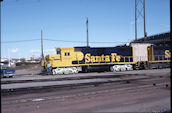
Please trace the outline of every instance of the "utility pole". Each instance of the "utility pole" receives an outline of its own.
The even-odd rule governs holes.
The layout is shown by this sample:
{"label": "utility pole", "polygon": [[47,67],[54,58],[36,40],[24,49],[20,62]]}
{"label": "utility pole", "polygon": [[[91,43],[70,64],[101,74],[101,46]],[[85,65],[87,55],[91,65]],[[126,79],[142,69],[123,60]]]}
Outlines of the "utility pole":
{"label": "utility pole", "polygon": [[135,40],[137,40],[137,7],[136,0],[135,1]]}
{"label": "utility pole", "polygon": [[142,17],[140,18],[144,21],[143,25],[144,23],[144,43],[146,40],[147,36],[146,29],[145,14],[145,0],[135,0],[135,40],[137,40],[137,26],[139,17]]}
{"label": "utility pole", "polygon": [[[172,33],[171,28],[172,24],[171,20],[172,18],[171,17],[171,13],[170,14],[170,39],[172,37]],[[171,9],[172,5],[172,1],[170,0],[170,11],[169,12],[172,12],[172,7]]]}
{"label": "utility pole", "polygon": [[[0,49],[1,47],[1,2],[4,0],[0,0]],[[1,61],[1,51],[0,53],[0,63]]]}
{"label": "utility pole", "polygon": [[146,40],[147,36],[146,29],[145,16],[145,0],[144,1],[144,6],[143,4],[144,8],[144,43]]}
{"label": "utility pole", "polygon": [[87,19],[86,23],[87,31],[87,48],[89,46],[88,33],[88,16]]}
{"label": "utility pole", "polygon": [[44,60],[43,47],[43,33],[41,29],[41,65],[44,66]]}

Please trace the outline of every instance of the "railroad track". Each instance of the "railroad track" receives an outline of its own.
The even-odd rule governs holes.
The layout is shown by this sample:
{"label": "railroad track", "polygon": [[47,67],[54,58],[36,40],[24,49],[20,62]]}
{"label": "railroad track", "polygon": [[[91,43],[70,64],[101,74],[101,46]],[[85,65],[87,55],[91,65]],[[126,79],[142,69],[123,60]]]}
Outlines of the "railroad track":
{"label": "railroad track", "polygon": [[[122,93],[139,91],[151,89],[161,89],[170,90],[170,80],[167,78],[159,78],[161,79],[156,78],[152,78],[150,79],[142,79],[134,81],[126,82],[116,82],[96,85],[94,84],[86,85],[75,87],[63,87],[62,89],[57,91],[56,87],[41,89],[37,92],[27,91],[27,93],[41,93],[41,95],[36,95],[36,96],[31,98],[27,96],[28,97],[13,100],[11,99],[3,101],[3,103],[1,103],[5,105],[19,103],[31,102],[35,102],[37,100],[35,99],[50,100],[64,99],[77,98],[77,99],[79,98],[96,96],[101,95],[101,96],[112,93],[120,95]],[[23,92],[18,92],[14,94],[23,94]],[[49,92],[54,92],[54,93],[50,95],[46,93],[51,93]],[[2,95],[2,97],[7,96],[11,96],[9,95]],[[64,93],[65,92],[67,93]]]}
{"label": "railroad track", "polygon": [[1,81],[1,84],[5,84],[20,83],[35,82],[39,82],[50,81],[57,81],[70,80],[74,80],[89,79],[104,78],[117,78],[123,76],[135,76],[140,75],[141,76],[146,74],[119,74],[121,75],[113,74],[107,74],[109,75],[104,74],[106,75],[101,76],[103,75],[99,76],[95,75],[84,76],[80,76],[70,77],[70,75],[67,77],[64,76],[63,78],[58,78],[44,79],[37,79],[23,80],[9,80]]}
{"label": "railroad track", "polygon": [[[105,77],[107,76],[100,78],[108,81],[101,81],[91,82],[87,82],[81,83],[83,82],[71,84],[57,85],[44,86],[34,87],[21,88],[17,89],[13,88],[7,89],[2,89],[2,95],[9,95],[22,94],[30,92],[30,93],[37,92],[43,92],[50,91],[56,89],[61,90],[79,88],[85,86],[83,87],[97,86],[107,84],[119,84],[117,83],[124,84],[129,84],[133,83],[143,85],[148,84],[146,83],[151,82],[150,84],[154,85],[152,86],[157,86],[157,83],[162,82],[164,83],[166,87],[170,87],[170,84],[168,83],[166,83],[170,81],[170,75],[164,75],[166,76],[160,75],[155,76],[149,75],[151,76],[142,75],[142,77],[140,78],[133,78],[139,75],[133,75],[131,79],[131,76],[118,76],[119,79],[118,80],[111,78],[109,80],[109,76],[107,77]],[[78,79],[70,80],[72,81],[76,80],[79,81],[81,80],[77,78]],[[89,80],[85,78],[84,78],[83,80]],[[97,79],[96,77],[95,80]],[[119,77],[123,77],[121,78]],[[98,79],[100,79],[99,77]],[[93,78],[92,79],[93,81]],[[147,82],[144,82],[145,81]]]}
{"label": "railroad track", "polygon": [[114,73],[106,74],[106,73],[103,75],[95,75],[91,73],[89,74],[91,75],[85,76],[77,76],[77,73],[76,76],[71,76],[71,78],[69,74],[69,76],[61,76],[57,78],[48,78],[50,79],[42,78],[43,79],[36,78],[32,78],[28,79],[28,77],[26,80],[20,79],[22,80],[18,79],[10,80],[6,79],[8,80],[3,80],[2,78],[1,83],[1,84],[5,84],[20,83],[25,83],[34,82],[38,82],[53,81],[58,81],[71,80],[75,80],[90,79],[103,78],[107,79],[105,78],[117,78],[121,77],[120,78],[124,77],[124,78],[129,76],[133,77],[131,76],[142,76],[157,77],[163,77],[168,75],[171,73],[157,73],[161,75],[158,76],[145,74],[130,74],[126,73],[128,74],[122,73],[124,74],[119,73],[115,73],[114,75]]}

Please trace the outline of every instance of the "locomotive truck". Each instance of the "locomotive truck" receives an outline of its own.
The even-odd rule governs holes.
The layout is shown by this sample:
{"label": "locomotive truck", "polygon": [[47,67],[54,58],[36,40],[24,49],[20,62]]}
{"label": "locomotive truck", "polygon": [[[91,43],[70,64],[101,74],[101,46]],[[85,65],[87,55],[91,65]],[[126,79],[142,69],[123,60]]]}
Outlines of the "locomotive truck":
{"label": "locomotive truck", "polygon": [[121,71],[137,69],[142,69],[161,68],[165,68],[170,67],[171,57],[171,52],[169,48],[160,46],[156,46],[152,44],[146,43],[131,43],[131,44],[127,46],[127,45],[112,47],[84,47],[64,48],[56,48],[56,54],[54,55],[46,55],[45,60],[42,64],[47,72],[49,72],[53,74],[66,74],[82,72],[97,71]]}

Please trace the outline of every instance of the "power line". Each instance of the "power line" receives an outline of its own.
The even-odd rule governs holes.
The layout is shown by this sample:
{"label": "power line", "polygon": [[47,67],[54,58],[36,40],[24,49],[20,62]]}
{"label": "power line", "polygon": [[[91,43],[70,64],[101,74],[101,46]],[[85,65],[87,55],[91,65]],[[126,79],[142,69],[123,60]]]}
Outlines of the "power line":
{"label": "power line", "polygon": [[[14,43],[27,42],[40,41],[40,39],[33,39],[29,40],[25,40],[11,41],[5,41],[1,43]],[[64,42],[77,43],[87,43],[84,41],[71,41],[67,40],[69,41],[65,40],[61,40],[49,39],[42,39],[46,41],[51,41]],[[127,43],[125,42],[89,42],[92,43]]]}
{"label": "power line", "polygon": [[[84,41],[73,41],[61,40],[49,39],[43,39],[47,41],[52,41],[65,42],[78,43],[87,43]],[[127,43],[125,42],[88,42],[91,43]]]}
{"label": "power line", "polygon": [[73,41],[61,40],[49,39],[45,39],[43,40],[50,41],[55,41],[62,42],[66,42],[79,43],[87,43],[83,41]]}
{"label": "power line", "polygon": [[12,41],[6,41],[1,43],[13,43],[24,42],[28,42],[40,40],[41,39],[32,39],[30,40],[24,40]]}

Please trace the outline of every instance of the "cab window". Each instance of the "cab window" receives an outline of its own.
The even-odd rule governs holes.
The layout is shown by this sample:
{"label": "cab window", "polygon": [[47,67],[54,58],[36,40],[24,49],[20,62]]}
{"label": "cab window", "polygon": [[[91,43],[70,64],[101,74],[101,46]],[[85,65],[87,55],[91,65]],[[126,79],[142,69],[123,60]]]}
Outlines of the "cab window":
{"label": "cab window", "polygon": [[57,54],[61,54],[61,51],[57,51]]}
{"label": "cab window", "polygon": [[67,52],[66,51],[65,56],[70,56],[70,54],[71,53]]}

